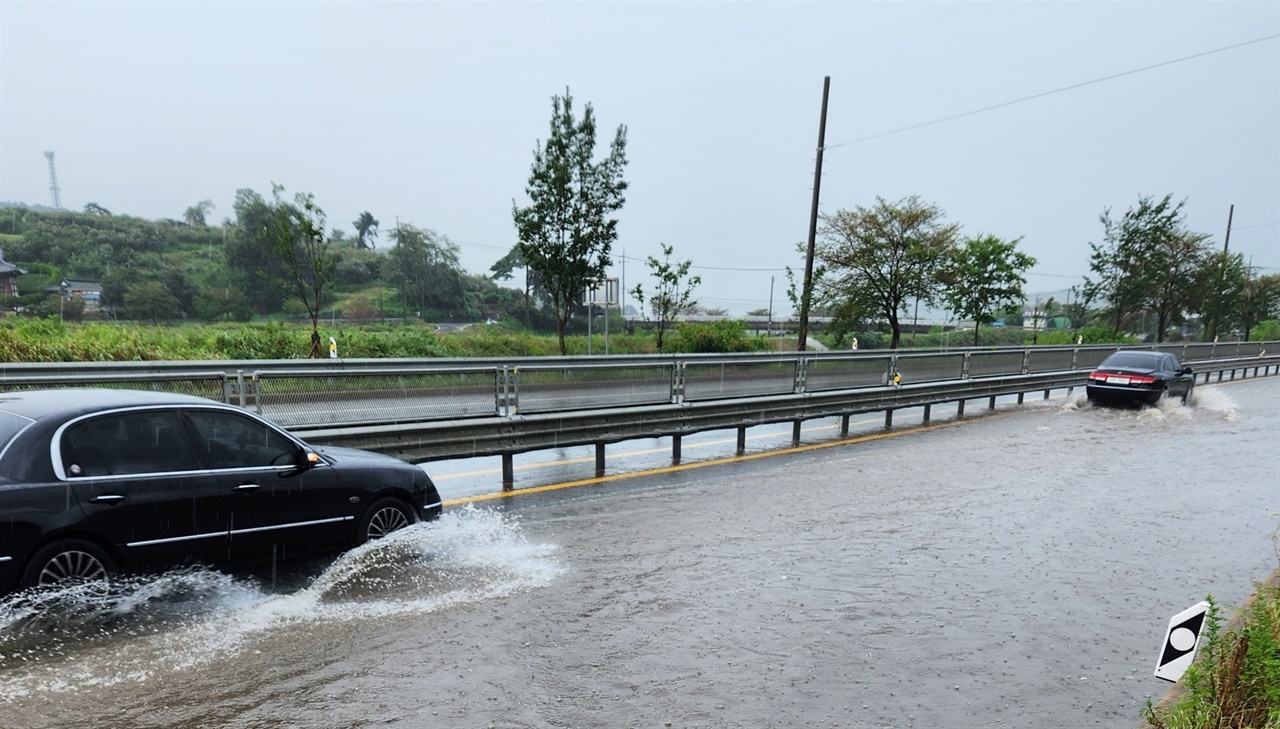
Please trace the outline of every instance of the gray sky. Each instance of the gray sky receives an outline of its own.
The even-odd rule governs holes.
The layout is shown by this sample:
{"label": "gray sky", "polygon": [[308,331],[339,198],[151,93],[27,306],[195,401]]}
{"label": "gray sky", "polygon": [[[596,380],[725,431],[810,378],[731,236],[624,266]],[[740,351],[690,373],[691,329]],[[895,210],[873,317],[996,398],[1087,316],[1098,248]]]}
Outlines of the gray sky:
{"label": "gray sky", "polygon": [[858,3],[64,3],[0,0],[0,200],[50,204],[45,150],[55,150],[63,206],[77,210],[90,200],[125,215],[180,218],[185,208],[207,197],[216,204],[213,221],[229,215],[237,187],[269,194],[272,181],[314,194],[333,225],[346,227],[366,208],[389,230],[397,219],[436,230],[460,244],[466,269],[483,273],[513,245],[512,199],[522,205],[533,149],[547,134],[552,96],[570,88],[577,103],[596,107],[601,156],[617,124],[629,126],[629,192],[615,254],[625,251],[625,284],[646,283],[644,259],[668,243],[703,276],[698,301],[739,314],[767,305],[774,277],[773,309],[788,312],[783,268],[804,269],[794,246],[807,236],[823,75],[832,76],[822,194],[824,212],[919,194],[970,233],[1025,238],[1021,248],[1040,261],[1028,277],[1030,293],[1062,291],[1088,272],[1088,242],[1102,240],[1098,217],[1108,205],[1120,214],[1144,195],[1185,197],[1187,226],[1222,241],[1230,204],[1236,205],[1231,245],[1267,273],[1280,272],[1280,39],[1271,39],[939,124],[856,143],[847,142],[1280,33],[1280,2]]}

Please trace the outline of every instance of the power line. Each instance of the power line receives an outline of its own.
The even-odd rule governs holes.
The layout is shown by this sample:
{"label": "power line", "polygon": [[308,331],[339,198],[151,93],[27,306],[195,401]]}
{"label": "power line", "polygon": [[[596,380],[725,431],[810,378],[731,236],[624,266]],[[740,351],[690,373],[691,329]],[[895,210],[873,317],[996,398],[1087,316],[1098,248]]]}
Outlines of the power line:
{"label": "power line", "polygon": [[937,119],[836,144],[823,146],[827,150],[859,143],[954,120],[1068,91],[1099,83],[1214,54],[1273,39],[1280,38],[1280,33],[1267,36],[1131,70],[1001,103]]}

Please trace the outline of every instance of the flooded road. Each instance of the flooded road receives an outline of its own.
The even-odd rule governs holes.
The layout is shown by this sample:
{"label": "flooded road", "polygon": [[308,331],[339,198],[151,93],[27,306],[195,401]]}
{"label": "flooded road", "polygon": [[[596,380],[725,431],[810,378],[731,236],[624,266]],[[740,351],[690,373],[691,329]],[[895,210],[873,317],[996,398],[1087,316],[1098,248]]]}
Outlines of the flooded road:
{"label": "flooded road", "polygon": [[785,454],[708,462],[586,486],[451,507],[442,518],[349,553],[290,591],[263,590],[252,578],[190,570],[116,586],[110,594],[45,595],[39,605],[17,597],[0,602],[0,727],[794,727],[1137,727],[1140,707],[1169,686],[1151,675],[1168,617],[1211,594],[1227,607],[1239,604],[1277,564],[1274,512],[1280,511],[1280,378],[1198,387],[1192,405],[1123,411],[1090,408],[1077,397],[1015,407],[853,444],[808,443]]}

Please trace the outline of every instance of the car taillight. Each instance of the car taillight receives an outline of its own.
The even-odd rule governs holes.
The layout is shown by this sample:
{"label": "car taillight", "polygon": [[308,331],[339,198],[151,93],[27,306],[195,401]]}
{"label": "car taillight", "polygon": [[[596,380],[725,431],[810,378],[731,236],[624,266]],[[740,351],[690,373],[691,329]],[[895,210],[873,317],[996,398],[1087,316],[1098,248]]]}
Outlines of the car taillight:
{"label": "car taillight", "polygon": [[1088,379],[1093,380],[1101,381],[1105,381],[1108,375],[1101,373],[1096,372],[1092,372],[1088,375]]}
{"label": "car taillight", "polygon": [[1136,375],[1129,375],[1128,377],[1131,384],[1150,384],[1155,382],[1156,378],[1152,376]]}

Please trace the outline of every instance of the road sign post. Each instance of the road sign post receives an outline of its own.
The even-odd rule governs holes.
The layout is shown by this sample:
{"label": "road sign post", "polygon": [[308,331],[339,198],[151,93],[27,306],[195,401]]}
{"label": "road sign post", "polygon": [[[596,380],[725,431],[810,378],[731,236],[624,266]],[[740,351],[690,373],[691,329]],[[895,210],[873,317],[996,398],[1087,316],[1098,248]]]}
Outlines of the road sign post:
{"label": "road sign post", "polygon": [[1203,601],[1171,618],[1154,675],[1159,678],[1176,683],[1194,660],[1199,644],[1199,639],[1210,604]]}

